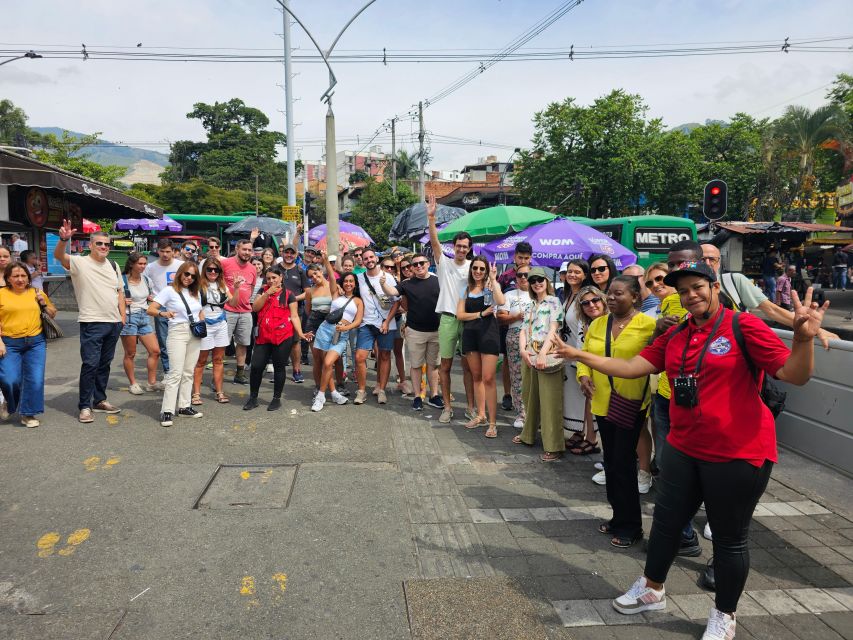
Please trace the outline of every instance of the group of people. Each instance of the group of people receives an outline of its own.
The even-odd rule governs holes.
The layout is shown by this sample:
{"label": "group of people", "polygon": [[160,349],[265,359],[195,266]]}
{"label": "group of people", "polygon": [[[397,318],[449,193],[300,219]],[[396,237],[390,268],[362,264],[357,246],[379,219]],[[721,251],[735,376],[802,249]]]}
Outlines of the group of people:
{"label": "group of people", "polygon": [[[445,256],[437,234],[434,197],[426,208],[435,269],[425,253],[381,257],[369,246],[337,259],[312,249],[301,260],[294,244],[256,256],[252,237],[238,241],[230,258],[221,256],[219,239],[211,237],[203,260],[195,247],[180,246],[178,259],[170,240],[159,241],[156,261],[133,252],[122,271],[109,258],[110,236],[92,233],[90,255],[73,257],[64,250],[73,229],[64,222],[54,255],[70,273],[79,308],[81,367],[78,406],[80,423],[93,422],[93,412],[117,413],[121,410],[107,400],[107,382],[116,345],[121,337],[130,393],[163,392],[159,424],[168,428],[176,417],[201,418],[203,375],[210,365],[215,401],[230,402],[223,388],[225,350],[233,341],[237,368],[233,382],[250,386],[244,410],[256,409],[264,373],[271,367],[274,388],[266,410],[280,409],[288,362],[295,383],[302,382],[303,350],[311,349],[315,388],[311,410],[323,411],[329,397],[338,406],[349,403],[344,360],[349,358],[357,384],[353,405],[368,402],[368,359],[375,357],[376,382],[372,392],[378,404],[386,404],[393,352],[401,390],[412,391],[412,410],[423,410],[424,401],[440,410],[439,423],[452,421],[451,371],[454,359],[461,353],[466,429],[485,428],[484,437],[497,438],[497,371],[501,356],[506,364],[502,407],[513,411],[516,445],[542,447],[541,461],[554,463],[565,454],[603,453],[603,469],[593,480],[604,485],[613,516],[597,526],[615,548],[629,548],[643,537],[639,495],[651,487],[652,467],[657,466],[658,494],[644,575],[612,605],[625,615],[665,607],[665,578],[675,556],[700,554],[692,518],[704,501],[714,548],[715,600],[704,639],[714,640],[734,637],[736,607],[748,573],[747,537],[752,513],[767,484],[776,457],[774,417],[759,395],[764,374],[800,386],[812,375],[814,337],[827,344],[836,336],[820,328],[825,308],[792,292],[790,310],[774,304],[743,274],[721,273],[719,249],[687,240],[671,246],[667,261],[619,270],[606,254],[568,261],[560,267],[558,290],[544,268],[531,265],[532,250],[525,242],[515,246],[514,265],[502,274],[482,256],[472,256],[473,239],[463,231],[452,238],[452,257]],[[0,252],[0,387],[4,395],[3,415],[17,411],[26,426],[37,426],[43,404],[45,349],[40,315],[57,313],[48,297],[33,285],[29,269]],[[757,309],[795,331],[790,350],[758,317],[746,312]],[[147,352],[145,383],[136,382],[134,359],[139,342]],[[158,362],[166,372],[162,382],[157,379]]]}

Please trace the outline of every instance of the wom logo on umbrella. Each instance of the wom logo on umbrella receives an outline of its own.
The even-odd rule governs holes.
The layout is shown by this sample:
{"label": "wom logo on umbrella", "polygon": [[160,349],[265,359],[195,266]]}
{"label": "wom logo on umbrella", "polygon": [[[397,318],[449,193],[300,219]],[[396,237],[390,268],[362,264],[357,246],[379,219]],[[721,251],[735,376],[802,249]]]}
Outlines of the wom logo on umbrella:
{"label": "wom logo on umbrella", "polygon": [[575,242],[569,238],[543,238],[538,241],[543,246],[574,246]]}

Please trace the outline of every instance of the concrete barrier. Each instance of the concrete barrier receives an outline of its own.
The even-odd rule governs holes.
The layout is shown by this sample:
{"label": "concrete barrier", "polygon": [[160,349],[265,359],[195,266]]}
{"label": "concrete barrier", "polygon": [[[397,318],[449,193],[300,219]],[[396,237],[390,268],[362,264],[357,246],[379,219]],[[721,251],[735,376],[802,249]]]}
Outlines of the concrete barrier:
{"label": "concrete barrier", "polygon": [[[824,464],[829,465],[853,477],[853,341],[832,341],[830,350],[826,351],[817,342],[815,346],[815,371],[811,380],[803,388],[780,383],[781,387],[787,392],[786,409],[777,419],[777,436],[779,444]],[[792,331],[775,329],[776,333],[790,346]]]}

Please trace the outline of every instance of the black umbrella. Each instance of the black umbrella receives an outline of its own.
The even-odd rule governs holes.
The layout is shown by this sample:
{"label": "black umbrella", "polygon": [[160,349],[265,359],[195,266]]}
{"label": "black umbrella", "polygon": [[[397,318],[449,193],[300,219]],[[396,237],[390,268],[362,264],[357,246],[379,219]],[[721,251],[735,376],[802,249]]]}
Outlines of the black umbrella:
{"label": "black umbrella", "polygon": [[[425,203],[417,203],[407,208],[396,216],[389,234],[389,242],[405,242],[421,236],[429,230]],[[468,212],[464,209],[438,204],[436,211],[436,222],[438,226],[452,221],[463,216]]]}
{"label": "black umbrella", "polygon": [[295,224],[291,222],[286,222],[282,220],[266,216],[249,216],[231,225],[225,229],[225,232],[231,234],[249,234],[254,228],[258,228],[262,234],[276,236],[292,236],[295,232]]}

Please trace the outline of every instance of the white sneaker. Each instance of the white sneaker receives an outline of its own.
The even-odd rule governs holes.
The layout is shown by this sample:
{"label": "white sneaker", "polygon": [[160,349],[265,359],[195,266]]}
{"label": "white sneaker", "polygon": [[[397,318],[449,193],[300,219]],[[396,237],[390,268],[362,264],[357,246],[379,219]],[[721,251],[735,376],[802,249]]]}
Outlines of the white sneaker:
{"label": "white sneaker", "polygon": [[524,419],[520,417],[517,417],[513,423],[513,427],[519,430],[523,429],[524,425]]}
{"label": "white sneaker", "polygon": [[37,428],[40,424],[39,420],[32,416],[22,415],[20,421],[22,425],[28,428]]}
{"label": "white sneaker", "polygon": [[592,480],[595,484],[603,486],[606,485],[606,477],[605,472],[603,469],[591,477]]}
{"label": "white sneaker", "polygon": [[265,371],[267,373],[274,373],[274,368],[272,363],[268,363],[266,366]]}
{"label": "white sneaker", "polygon": [[313,403],[311,407],[311,411],[318,412],[322,410],[325,404],[326,400],[325,393],[318,393],[314,398]]}
{"label": "white sneaker", "polygon": [[332,400],[338,405],[343,405],[348,402],[348,398],[344,396],[336,390],[332,391],[330,395]]}
{"label": "white sneaker", "polygon": [[645,577],[641,576],[626,593],[612,601],[612,606],[620,613],[628,615],[640,613],[644,611],[663,610],[666,606],[665,587],[658,591],[647,586]]}
{"label": "white sneaker", "polygon": [[638,484],[638,490],[640,494],[647,494],[650,490],[653,483],[653,477],[650,472],[642,470],[638,470],[638,474],[637,478]]}
{"label": "white sneaker", "polygon": [[712,533],[709,522],[708,524],[707,522],[703,530],[703,537],[708,540],[712,540]]}
{"label": "white sneaker", "polygon": [[144,391],[140,384],[136,383],[130,385],[128,390],[130,394],[137,395],[143,395]]}
{"label": "white sneaker", "polygon": [[365,403],[367,395],[366,391],[360,389],[356,391],[356,395],[353,401],[355,405],[360,405]]}
{"label": "white sneaker", "polygon": [[598,462],[594,463],[594,468],[599,471],[603,471],[604,469],[603,463],[601,462]]}
{"label": "white sneaker", "polygon": [[735,616],[724,613],[712,607],[710,612],[706,629],[701,640],[732,640],[735,638],[736,626]]}
{"label": "white sneaker", "polygon": [[4,421],[8,419],[10,414],[9,415],[8,406],[5,401],[0,404],[0,420]]}
{"label": "white sneaker", "polygon": [[165,387],[164,382],[158,381],[154,383],[146,383],[145,388],[144,386],[145,391],[150,392],[155,392],[164,391]]}
{"label": "white sneaker", "polygon": [[450,422],[453,416],[453,410],[449,406],[445,405],[445,407],[440,415],[439,422],[443,424],[446,424]]}
{"label": "white sneaker", "polygon": [[377,393],[376,394],[378,404],[386,404],[387,402],[387,397],[386,393],[384,389],[379,389]]}

